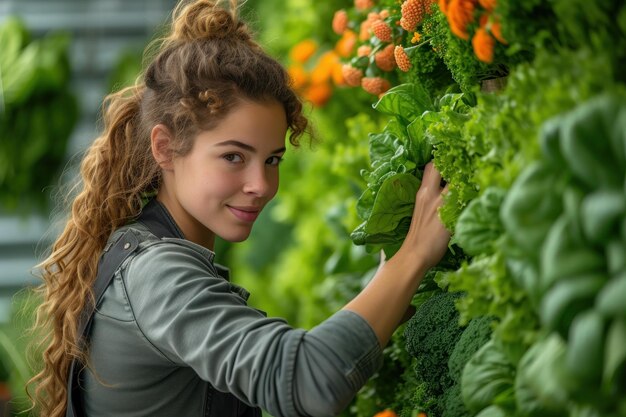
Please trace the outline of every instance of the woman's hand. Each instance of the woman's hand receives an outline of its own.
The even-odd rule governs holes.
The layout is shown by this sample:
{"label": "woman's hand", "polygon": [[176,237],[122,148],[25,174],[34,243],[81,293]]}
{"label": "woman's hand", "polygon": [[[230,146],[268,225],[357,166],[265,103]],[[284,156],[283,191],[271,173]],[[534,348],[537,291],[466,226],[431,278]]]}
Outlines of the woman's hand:
{"label": "woman's hand", "polygon": [[414,309],[410,305],[411,300],[418,288],[426,270],[437,264],[446,252],[450,236],[439,219],[437,211],[442,203],[442,195],[448,189],[440,187],[441,177],[430,162],[426,167],[421,185],[416,196],[416,202],[412,220],[408,234],[399,251],[388,261],[382,261],[377,272],[365,289],[343,308],[357,313],[368,322],[377,336],[381,346],[385,346],[398,325],[412,315]]}
{"label": "woman's hand", "polygon": [[426,165],[421,185],[417,193],[413,215],[409,231],[399,251],[413,259],[417,258],[422,264],[424,271],[436,265],[446,252],[450,238],[450,234],[445,228],[438,217],[438,209],[442,204],[443,196],[447,191],[447,186],[443,188],[440,185],[442,177],[431,162]]}

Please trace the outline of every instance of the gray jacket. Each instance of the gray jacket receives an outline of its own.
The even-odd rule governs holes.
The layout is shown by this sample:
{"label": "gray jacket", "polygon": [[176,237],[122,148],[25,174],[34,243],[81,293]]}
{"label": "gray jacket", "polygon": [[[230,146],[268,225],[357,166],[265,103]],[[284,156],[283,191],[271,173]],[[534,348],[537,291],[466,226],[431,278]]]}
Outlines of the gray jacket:
{"label": "gray jacket", "polygon": [[[228,417],[241,415],[237,409],[215,413],[216,408],[224,409],[224,404],[212,404],[211,391],[227,392],[246,404],[264,409],[274,416],[332,416],[340,412],[351,400],[357,391],[381,364],[382,354],[376,335],[365,320],[354,312],[340,311],[310,331],[292,328],[282,319],[268,318],[261,312],[247,305],[248,292],[228,281],[227,270],[214,265],[214,252],[181,238],[160,238],[151,234],[145,226],[135,223],[116,232],[111,239],[129,227],[141,238],[139,248],[119,268],[96,310],[90,336],[90,369],[84,372],[84,404],[87,417],[137,417],[141,416],[162,417]],[[214,388],[207,391],[207,382]]]}

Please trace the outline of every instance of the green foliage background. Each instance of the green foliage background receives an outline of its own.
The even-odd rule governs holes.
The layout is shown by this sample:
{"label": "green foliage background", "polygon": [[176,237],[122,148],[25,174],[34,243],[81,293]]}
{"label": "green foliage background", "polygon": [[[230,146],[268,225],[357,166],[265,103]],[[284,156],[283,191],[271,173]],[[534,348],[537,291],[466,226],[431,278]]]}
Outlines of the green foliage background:
{"label": "green foliage background", "polygon": [[66,147],[78,116],[78,107],[75,97],[70,91],[70,71],[68,54],[70,38],[68,34],[57,31],[35,40],[23,21],[17,17],[10,17],[0,24],[0,111],[0,210],[9,213],[21,213],[44,212],[50,208],[46,187],[53,185],[65,160]]}

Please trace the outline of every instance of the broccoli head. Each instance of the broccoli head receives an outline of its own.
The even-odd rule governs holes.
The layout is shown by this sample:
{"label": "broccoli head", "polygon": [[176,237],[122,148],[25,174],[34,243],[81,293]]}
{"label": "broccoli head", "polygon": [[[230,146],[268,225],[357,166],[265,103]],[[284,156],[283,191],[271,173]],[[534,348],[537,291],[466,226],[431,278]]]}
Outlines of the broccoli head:
{"label": "broccoli head", "polygon": [[449,372],[452,379],[459,384],[464,366],[479,349],[491,339],[491,325],[494,318],[487,316],[482,316],[472,319],[469,323],[459,339],[450,356],[448,363]]}
{"label": "broccoli head", "polygon": [[450,378],[448,370],[448,360],[464,329],[459,326],[459,315],[455,306],[455,300],[460,297],[461,293],[438,292],[421,305],[407,325],[405,332],[407,351],[416,358],[415,370],[419,381],[424,382],[424,396],[441,399],[429,410],[424,410],[430,415],[442,415],[445,405],[445,392],[454,385],[454,381]]}

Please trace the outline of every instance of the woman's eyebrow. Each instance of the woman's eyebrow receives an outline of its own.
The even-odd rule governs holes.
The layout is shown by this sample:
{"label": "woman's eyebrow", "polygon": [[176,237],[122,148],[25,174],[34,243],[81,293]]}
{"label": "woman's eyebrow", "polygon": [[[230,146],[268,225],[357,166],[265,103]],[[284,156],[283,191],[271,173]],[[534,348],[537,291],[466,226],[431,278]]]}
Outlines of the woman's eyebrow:
{"label": "woman's eyebrow", "polygon": [[[249,151],[253,153],[257,152],[256,148],[248,144],[235,140],[228,140],[226,141],[220,142],[215,145],[216,146],[236,146]],[[286,151],[286,147],[282,147],[273,151],[272,153],[280,153]]]}

